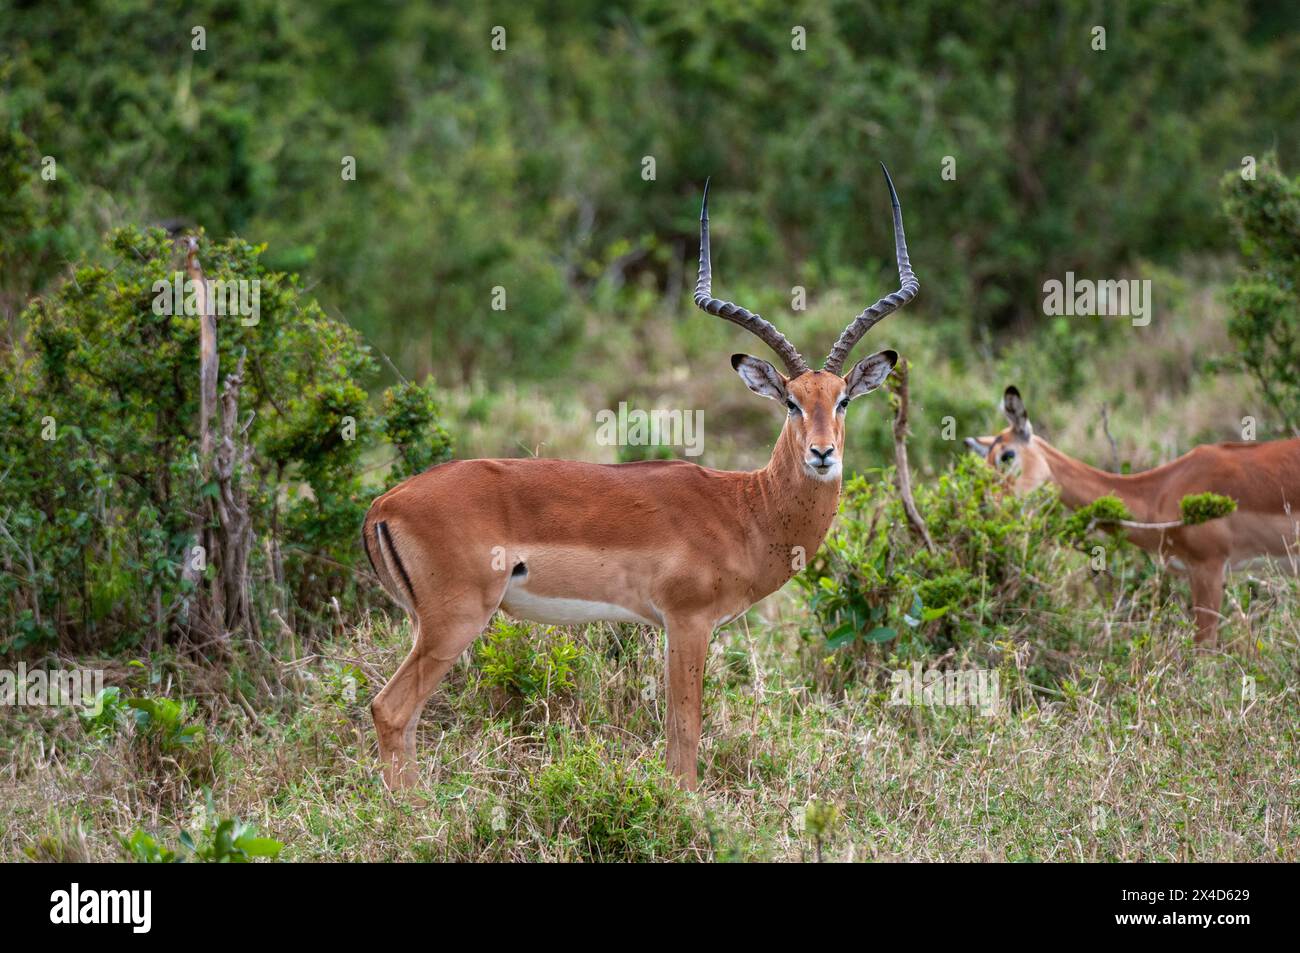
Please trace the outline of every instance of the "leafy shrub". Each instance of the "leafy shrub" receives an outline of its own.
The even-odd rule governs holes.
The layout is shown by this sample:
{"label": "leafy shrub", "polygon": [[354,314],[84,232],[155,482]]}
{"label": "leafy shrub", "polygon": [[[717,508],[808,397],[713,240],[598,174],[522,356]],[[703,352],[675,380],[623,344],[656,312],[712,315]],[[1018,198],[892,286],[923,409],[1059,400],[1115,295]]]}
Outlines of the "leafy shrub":
{"label": "leafy shrub", "polygon": [[476,643],[476,657],[485,683],[519,698],[526,699],[565,694],[575,689],[576,664],[583,652],[567,633],[552,627],[543,627],[537,632],[530,623],[511,620],[499,614],[488,630]]}
{"label": "leafy shrub", "polygon": [[876,482],[857,476],[846,484],[839,517],[823,548],[798,578],[816,623],[811,636],[833,651],[884,644],[901,657],[922,654],[972,640],[994,641],[1028,618],[1047,635],[1057,627],[1055,606],[1038,581],[1056,576],[1065,510],[1049,487],[1022,498],[1005,491],[997,473],[972,455],[965,455],[947,472],[915,489],[917,506],[937,546],[932,553],[913,536],[888,470]]}
{"label": "leafy shrub", "polygon": [[120,843],[130,859],[140,863],[176,863],[184,861],[176,852],[158,841],[154,836],[142,830],[138,830],[128,837],[120,837]]}
{"label": "leafy shrub", "polygon": [[92,719],[87,727],[103,737],[108,737],[123,725],[130,724],[131,730],[123,735],[118,749],[140,777],[148,781],[147,790],[158,803],[174,803],[195,786],[213,783],[228,758],[228,752],[197,718],[194,704],[158,695],[130,697],[112,704],[119,715],[111,719],[103,716],[111,709],[107,706],[99,718]]}
{"label": "leafy shrub", "polygon": [[[108,235],[103,252],[78,264],[69,282],[30,306],[23,317],[28,333],[11,349],[0,349],[0,568],[0,653],[58,645],[121,650],[170,632],[188,588],[181,569],[192,553],[196,514],[219,487],[204,480],[197,461],[198,316],[154,313],[155,283],[172,281],[180,259],[163,231],[122,228]],[[347,609],[358,598],[352,568],[361,556],[357,531],[370,498],[381,488],[363,484],[363,456],[380,450],[385,433],[398,443],[394,479],[448,456],[451,442],[440,423],[431,383],[401,385],[383,397],[383,415],[372,412],[363,384],[378,368],[356,331],[328,317],[303,291],[299,278],[265,268],[262,248],[237,239],[217,243],[203,239],[198,252],[207,278],[259,282],[257,323],[223,317],[218,336],[221,373],[228,379],[242,357],[246,364],[240,395],[240,423],[248,422],[249,467],[238,475],[247,490],[254,537],[249,570],[259,619],[281,602],[274,589],[282,584],[297,615],[317,613],[332,595]]]}
{"label": "leafy shrub", "polygon": [[388,389],[384,395],[384,426],[387,439],[398,450],[399,458],[393,472],[394,479],[418,473],[450,458],[452,445],[450,436],[440,423],[440,410],[434,391],[433,380],[429,379],[423,384],[404,382]]}
{"label": "leafy shrub", "polygon": [[1267,156],[1258,164],[1255,180],[1246,180],[1237,172],[1223,178],[1224,209],[1238,235],[1245,264],[1244,272],[1230,290],[1229,300],[1233,310],[1227,329],[1237,352],[1225,365],[1250,374],[1285,430],[1300,436],[1300,228],[1300,180],[1290,180],[1278,169],[1276,156]]}
{"label": "leafy shrub", "polygon": [[197,861],[208,863],[247,863],[256,858],[276,858],[285,846],[277,840],[257,836],[255,826],[232,818],[221,818],[209,823],[197,841],[189,832],[182,832],[179,837],[182,846],[188,850]]}

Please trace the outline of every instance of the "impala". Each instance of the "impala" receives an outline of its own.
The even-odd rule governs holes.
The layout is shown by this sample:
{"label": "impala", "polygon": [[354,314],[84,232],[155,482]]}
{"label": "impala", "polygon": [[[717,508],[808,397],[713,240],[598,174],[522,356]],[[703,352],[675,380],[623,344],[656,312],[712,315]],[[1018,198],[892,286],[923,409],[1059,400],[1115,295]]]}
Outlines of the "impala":
{"label": "impala", "polygon": [[518,618],[553,624],[579,624],[602,620],[645,624],[667,629],[666,764],[684,788],[695,789],[706,649],[712,632],[782,586],[820,546],[838,509],[846,411],[850,401],[877,388],[890,374],[899,356],[889,349],[866,357],[840,376],[850,350],[875,323],[912,300],[920,288],[909,262],[897,195],[885,169],[891,200],[900,287],[857,315],[842,332],[820,370],[812,370],[782,332],[757,314],[712,296],[707,182],[702,202],[696,306],[753,333],[781,358],[787,373],[756,357],[734,354],[730,363],[752,392],[782,404],[786,417],[767,466],[752,472],[723,472],[682,461],[650,461],[613,465],[536,458],[462,460],[440,464],[398,485],[374,501],[363,524],[363,542],[381,584],[408,613],[414,628],[414,647],[371,704],[385,780],[394,789],[412,784],[415,731],[422,708],[457,657],[475,640],[499,608]]}
{"label": "impala", "polygon": [[[1074,509],[1108,495],[1120,498],[1134,517],[1124,528],[1129,540],[1190,577],[1197,644],[1208,649],[1216,644],[1226,571],[1259,559],[1277,559],[1294,573],[1300,563],[1300,438],[1267,442],[1233,442],[1199,446],[1170,463],[1137,474],[1116,474],[1099,470],[1068,456],[1034,433],[1019,391],[1008,386],[1001,405],[1010,425],[999,434],[966,439],[967,445],[994,466],[1004,468],[1014,475],[1014,492],[1025,493],[1049,481],[1059,486],[1062,502]],[[1236,500],[1237,509],[1229,515],[1196,525],[1180,525],[1180,502],[1185,495],[1212,492]]]}

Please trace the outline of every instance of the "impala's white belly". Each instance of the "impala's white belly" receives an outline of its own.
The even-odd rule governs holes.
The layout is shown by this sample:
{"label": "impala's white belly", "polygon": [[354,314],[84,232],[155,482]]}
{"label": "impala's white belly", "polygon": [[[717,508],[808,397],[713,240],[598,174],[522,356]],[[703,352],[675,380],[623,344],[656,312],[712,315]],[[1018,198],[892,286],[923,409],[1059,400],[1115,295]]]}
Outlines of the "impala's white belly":
{"label": "impala's white belly", "polygon": [[503,597],[501,608],[514,617],[551,625],[569,625],[603,621],[638,623],[656,625],[655,621],[641,616],[617,604],[579,599],[542,596],[530,592],[522,586],[512,584]]}

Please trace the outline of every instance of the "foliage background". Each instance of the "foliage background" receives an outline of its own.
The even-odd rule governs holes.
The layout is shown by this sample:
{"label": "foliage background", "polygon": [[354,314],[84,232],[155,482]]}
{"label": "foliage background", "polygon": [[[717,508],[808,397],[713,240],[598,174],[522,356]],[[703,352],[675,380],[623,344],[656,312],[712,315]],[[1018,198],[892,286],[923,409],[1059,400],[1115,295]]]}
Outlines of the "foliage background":
{"label": "foliage background", "polygon": [[[1300,10],[1261,1],[1110,3],[813,2],[624,0],[535,3],[0,1],[0,629],[0,660],[103,665],[139,704],[176,695],[208,731],[182,758],[111,718],[90,742],[78,723],[5,710],[0,842],[28,856],[109,857],[132,827],[176,824],[203,790],[291,842],[288,855],[499,858],[803,856],[808,841],[790,826],[808,796],[843,804],[844,844],[876,857],[1293,857],[1296,824],[1272,751],[1295,744],[1296,597],[1292,584],[1250,577],[1234,584],[1224,611],[1248,672],[1277,693],[1256,732],[1234,718],[1239,662],[1162,679],[1188,632],[1185,588],[1130,552],[1117,555],[1112,579],[1095,579],[1081,554],[1045,544],[1058,520],[1050,500],[1006,508],[987,494],[988,475],[959,465],[962,437],[1002,427],[994,403],[1009,382],[1023,390],[1037,430],[1076,456],[1112,468],[1155,466],[1202,442],[1237,438],[1248,415],[1264,440],[1297,428],[1300,165]],[[690,306],[700,188],[713,176],[715,292],[766,314],[814,359],[862,306],[894,287],[888,208],[876,161],[887,161],[899,190],[922,295],[862,346],[897,348],[912,361],[912,454],[921,506],[957,545],[937,557],[916,550],[895,522],[887,401],[875,396],[850,411],[847,466],[861,475],[834,537],[802,582],[754,611],[710,659],[705,779],[718,803],[686,806],[652,767],[661,730],[643,684],[660,670],[650,636],[607,626],[568,634],[499,625],[477,651],[482,677],[458,667],[428,729],[451,739],[428,770],[434,801],[449,813],[412,841],[406,815],[377,796],[364,750],[365,701],[400,659],[409,632],[385,616],[356,537],[362,511],[382,488],[449,455],[549,455],[614,462],[624,450],[596,445],[595,411],[620,404],[705,410],[705,465],[761,466],[780,419],[735,380],[726,355],[759,345]],[[193,510],[205,489],[194,465],[197,323],[153,320],[146,289],[175,266],[168,232],[198,230],[208,271],[263,280],[262,324],[222,336],[223,374],[242,351],[261,372],[243,391],[251,423],[256,626],[219,665],[177,650],[167,635]],[[985,730],[949,711],[913,717],[883,705],[888,671],[917,658],[997,668],[1014,688],[1016,717]],[[1153,280],[1154,321],[1043,316],[1040,285],[1063,275]],[[1098,753],[1159,701],[1163,720],[1105,774]],[[960,812],[968,777],[1020,794],[1017,811]],[[1074,849],[1058,831],[1090,823],[1096,802],[1133,813]],[[1249,789],[1251,802],[1171,816],[1158,802],[1175,785],[1216,806]],[[846,618],[904,634],[893,644],[841,639]],[[881,755],[866,760],[854,738],[880,725]],[[342,415],[362,422],[356,443],[337,439]],[[59,420],[59,441],[38,439],[45,416]],[[951,755],[936,778],[929,743]],[[807,50],[791,49],[793,27],[807,28]],[[807,289],[808,310],[791,310],[794,287]],[[343,157],[356,158],[356,181],[340,178]],[[92,798],[124,790],[111,811]],[[1115,777],[1114,791],[1079,778]]]}

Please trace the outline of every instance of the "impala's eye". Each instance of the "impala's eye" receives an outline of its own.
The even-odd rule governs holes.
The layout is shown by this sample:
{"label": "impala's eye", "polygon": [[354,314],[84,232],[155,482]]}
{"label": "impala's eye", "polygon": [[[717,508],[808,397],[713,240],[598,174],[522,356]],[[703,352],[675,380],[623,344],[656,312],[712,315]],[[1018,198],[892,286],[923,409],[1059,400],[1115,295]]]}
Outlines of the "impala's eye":
{"label": "impala's eye", "polygon": [[849,398],[845,397],[838,405],[837,410],[841,413],[845,413],[849,404]]}
{"label": "impala's eye", "polygon": [[794,403],[793,400],[787,399],[786,404],[789,411],[790,415],[794,416],[801,415],[801,411],[797,404]]}
{"label": "impala's eye", "polygon": [[1014,461],[1016,456],[1016,451],[1012,449],[1009,449],[1002,452],[999,457],[999,462],[1002,464],[1008,464]]}

